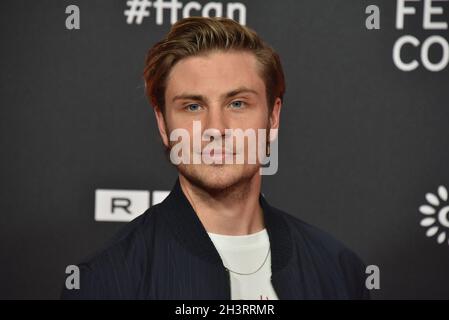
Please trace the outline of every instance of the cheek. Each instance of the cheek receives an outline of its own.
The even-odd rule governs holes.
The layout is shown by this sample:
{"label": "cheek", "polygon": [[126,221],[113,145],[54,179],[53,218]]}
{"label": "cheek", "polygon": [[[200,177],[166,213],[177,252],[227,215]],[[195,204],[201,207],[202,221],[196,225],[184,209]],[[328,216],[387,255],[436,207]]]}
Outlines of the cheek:
{"label": "cheek", "polygon": [[191,131],[193,126],[193,122],[191,118],[181,116],[181,115],[175,112],[171,112],[167,114],[167,125],[169,130],[171,131],[175,129],[184,129],[190,132]]}
{"label": "cheek", "polygon": [[245,126],[248,128],[266,128],[269,123],[269,115],[267,106],[263,103],[261,102],[257,102],[255,106],[248,113],[243,120],[245,122]]}
{"label": "cheek", "polygon": [[266,113],[260,112],[256,112],[258,113],[253,113],[250,115],[246,115],[243,117],[237,119],[233,119],[231,126],[232,128],[251,129],[249,128],[257,129],[262,128],[266,128],[269,123],[268,117]]}

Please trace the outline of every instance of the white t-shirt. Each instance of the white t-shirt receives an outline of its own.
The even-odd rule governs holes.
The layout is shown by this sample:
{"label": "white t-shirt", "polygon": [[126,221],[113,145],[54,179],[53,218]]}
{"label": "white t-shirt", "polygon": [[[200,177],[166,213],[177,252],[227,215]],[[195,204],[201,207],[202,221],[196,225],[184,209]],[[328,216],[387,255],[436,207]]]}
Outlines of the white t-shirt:
{"label": "white t-shirt", "polygon": [[[231,286],[231,300],[276,300],[278,299],[271,282],[271,254],[269,251],[269,237],[265,228],[259,232],[247,235],[235,236],[208,233],[222,259],[224,266],[230,270]],[[258,269],[263,263],[266,257],[268,257],[260,270],[253,274],[249,275],[240,275],[233,272],[244,273],[252,273]]]}

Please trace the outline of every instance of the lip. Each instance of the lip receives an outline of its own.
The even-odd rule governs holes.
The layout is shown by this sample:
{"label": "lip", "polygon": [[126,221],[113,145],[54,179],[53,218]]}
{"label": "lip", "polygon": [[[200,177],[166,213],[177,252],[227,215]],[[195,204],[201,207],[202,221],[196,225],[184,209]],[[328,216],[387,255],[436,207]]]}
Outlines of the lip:
{"label": "lip", "polygon": [[207,155],[208,157],[215,158],[224,158],[227,156],[225,155],[231,156],[235,156],[236,154],[236,153],[228,151],[222,150],[216,152],[216,151],[212,149],[209,153],[206,153],[202,152],[201,155]]}
{"label": "lip", "polygon": [[211,152],[211,153],[206,156],[208,156],[214,158],[225,157],[226,155],[230,156],[234,156],[236,154],[234,153],[215,153]]}
{"label": "lip", "polygon": [[[208,153],[212,154],[210,155],[221,154],[236,154],[235,152],[227,150],[219,149],[211,149]],[[208,154],[203,151],[202,153],[201,151],[202,156],[204,154]]]}
{"label": "lip", "polygon": [[224,150],[218,151],[213,150],[212,149],[211,154],[218,154],[216,155],[221,154],[234,154],[234,152],[230,151],[222,151]]}

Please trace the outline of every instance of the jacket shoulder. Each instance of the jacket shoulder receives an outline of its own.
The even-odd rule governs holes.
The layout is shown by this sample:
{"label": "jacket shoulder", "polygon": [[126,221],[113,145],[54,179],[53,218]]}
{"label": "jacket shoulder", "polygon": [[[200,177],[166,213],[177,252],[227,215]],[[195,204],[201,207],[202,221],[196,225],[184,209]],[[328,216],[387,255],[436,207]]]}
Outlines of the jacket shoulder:
{"label": "jacket shoulder", "polygon": [[139,281],[146,269],[148,250],[152,241],[155,215],[157,211],[157,205],[148,209],[139,216],[125,225],[99,250],[84,259],[81,263],[77,264],[79,271],[79,289],[68,289],[64,285],[61,295],[61,299],[118,299],[137,298],[138,287]]}
{"label": "jacket shoulder", "polygon": [[272,208],[283,217],[289,227],[294,245],[296,249],[307,253],[307,257],[313,260],[313,264],[324,273],[333,275],[338,274],[338,278],[342,280],[348,290],[350,298],[355,299],[369,299],[370,295],[365,285],[366,272],[366,265],[359,255],[329,233],[298,218],[286,212],[276,208]]}

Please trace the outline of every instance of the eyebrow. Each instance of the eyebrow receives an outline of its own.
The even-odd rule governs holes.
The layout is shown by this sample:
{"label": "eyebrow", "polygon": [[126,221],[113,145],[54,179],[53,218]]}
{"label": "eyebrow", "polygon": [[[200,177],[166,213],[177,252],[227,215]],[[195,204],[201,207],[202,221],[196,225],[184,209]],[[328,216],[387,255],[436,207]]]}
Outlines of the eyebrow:
{"label": "eyebrow", "polygon": [[[238,88],[223,94],[220,97],[222,100],[227,99],[242,93],[252,93],[256,95],[258,95],[258,91],[245,87],[240,87]],[[184,94],[176,95],[172,100],[173,103],[177,100],[182,99],[199,101],[208,103],[208,101],[207,97],[198,94],[194,94],[182,93]]]}

